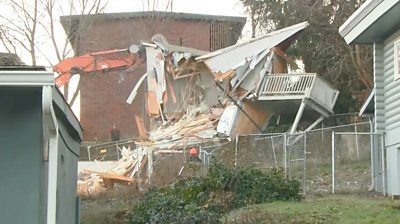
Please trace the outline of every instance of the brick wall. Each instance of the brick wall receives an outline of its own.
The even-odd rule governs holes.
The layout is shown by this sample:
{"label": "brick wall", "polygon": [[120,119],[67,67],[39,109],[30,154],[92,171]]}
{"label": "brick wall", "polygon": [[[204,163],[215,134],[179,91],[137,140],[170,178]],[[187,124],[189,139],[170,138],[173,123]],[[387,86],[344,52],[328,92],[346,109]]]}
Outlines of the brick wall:
{"label": "brick wall", "polygon": [[[141,75],[145,73],[145,65],[132,72],[128,73],[121,71],[102,73],[91,75],[81,76],[81,105],[80,120],[84,130],[84,140],[110,140],[110,131],[114,123],[121,132],[121,138],[130,138],[138,136],[138,132],[134,118],[134,114],[144,115],[144,87],[140,89],[135,99],[134,103],[130,105],[126,103],[126,99]],[[137,43],[141,40],[150,40],[153,35],[157,33],[163,34],[171,44],[186,46],[208,51],[210,50],[210,22],[198,20],[180,20],[171,18],[163,19],[157,17],[145,18],[106,19],[100,20],[95,20],[88,29],[78,45],[80,54],[118,48],[127,48],[133,43]]]}

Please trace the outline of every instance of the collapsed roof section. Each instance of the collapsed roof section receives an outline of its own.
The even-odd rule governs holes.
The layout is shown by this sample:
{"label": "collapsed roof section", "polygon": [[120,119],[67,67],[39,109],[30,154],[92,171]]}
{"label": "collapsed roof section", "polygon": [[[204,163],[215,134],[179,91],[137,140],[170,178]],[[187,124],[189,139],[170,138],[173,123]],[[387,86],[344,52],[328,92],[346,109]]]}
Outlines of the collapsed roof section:
{"label": "collapsed roof section", "polygon": [[202,56],[196,58],[197,61],[204,61],[204,62],[214,74],[225,73],[232,69],[235,69],[240,66],[250,61],[252,64],[256,64],[269,53],[270,49],[277,46],[294,35],[303,30],[308,26],[308,22],[304,22],[276,31],[272,32],[264,36],[242,43],[218,50]]}
{"label": "collapsed roof section", "polygon": [[[268,34],[262,37],[238,44],[210,53],[172,45],[161,35],[155,35],[152,39],[152,43],[142,43],[146,50],[147,72],[143,78],[147,78],[147,102],[146,107],[148,114],[160,117],[165,125],[171,125],[163,133],[153,134],[158,140],[162,136],[168,136],[178,140],[183,136],[197,136],[198,132],[216,134],[215,130],[228,136],[262,132],[268,125],[270,119],[273,114],[288,113],[296,117],[290,132],[295,131],[304,111],[316,114],[317,121],[321,121],[321,117],[330,116],[339,92],[315,74],[286,74],[287,64],[295,65],[294,61],[283,52],[294,40],[297,35],[309,25],[307,21]],[[128,103],[134,99],[129,96]],[[180,135],[174,137],[174,131]],[[131,95],[137,90],[137,85]],[[294,108],[290,112],[287,108]],[[175,125],[180,127],[170,127]]]}

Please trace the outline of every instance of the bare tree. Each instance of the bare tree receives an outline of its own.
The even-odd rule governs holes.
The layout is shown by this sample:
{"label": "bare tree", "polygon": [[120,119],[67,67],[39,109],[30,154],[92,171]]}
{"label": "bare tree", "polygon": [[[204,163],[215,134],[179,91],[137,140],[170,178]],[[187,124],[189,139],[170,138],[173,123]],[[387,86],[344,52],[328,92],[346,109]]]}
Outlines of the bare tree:
{"label": "bare tree", "polygon": [[3,27],[1,24],[0,27],[0,39],[1,43],[7,51],[9,53],[16,54],[17,52],[17,48],[15,43],[13,40],[13,38],[9,33],[6,27]]}
{"label": "bare tree", "polygon": [[[0,8],[7,9],[8,13],[0,15],[0,44],[10,53],[25,55],[29,55],[31,60],[31,65],[36,65],[39,57],[44,58],[48,65],[52,66],[69,56],[78,55],[81,53],[72,51],[79,48],[71,45],[79,43],[79,39],[81,39],[92,22],[86,19],[85,15],[90,14],[95,14],[103,12],[107,4],[107,0],[15,0],[0,0]],[[65,19],[61,25],[60,16],[74,16],[79,19],[79,23],[74,23],[73,19]],[[67,84],[64,88],[64,95],[68,101],[69,87]],[[72,98],[75,99],[79,92],[79,88]]]}
{"label": "bare tree", "polygon": [[[88,19],[85,15],[96,14],[103,12],[107,4],[107,0],[68,0],[68,2],[53,0],[40,0],[43,2],[45,13],[47,20],[44,20],[41,24],[46,34],[46,37],[51,40],[57,62],[61,61],[68,56],[72,56],[73,49],[75,50],[74,55],[80,55],[79,47],[72,45],[77,45],[80,39],[85,35],[85,31],[90,27],[93,21]],[[56,28],[61,22],[56,15],[67,16],[67,18],[62,21],[62,24],[67,35],[62,38],[58,38]],[[79,92],[79,84],[73,95],[70,104],[73,104]],[[64,94],[66,99],[68,100],[69,90],[69,86],[67,83],[64,88]],[[72,18],[72,16],[76,17],[79,21],[77,24]]]}
{"label": "bare tree", "polygon": [[[71,38],[74,39],[79,39],[82,35],[86,35],[82,31],[86,29],[91,25],[91,21],[86,21],[84,16],[90,14],[97,14],[103,12],[107,4],[107,0],[68,0],[68,2],[53,0],[40,0],[43,2],[45,14],[47,19],[42,22],[41,24],[46,34],[47,38],[50,39],[54,49],[54,52],[58,62],[64,59],[66,56],[71,55],[72,49],[79,49],[69,46]],[[65,20],[63,25],[65,30],[68,35],[61,39],[57,37],[56,26],[59,26],[60,23],[59,16],[71,16],[73,15],[79,17],[80,21],[79,23],[73,24],[72,20]],[[75,52],[75,55],[79,55],[79,52]],[[76,40],[71,42],[77,42]]]}
{"label": "bare tree", "polygon": [[173,0],[141,0],[141,7],[138,7],[143,11],[156,11],[158,10],[163,11],[168,11],[172,12],[173,10]]}
{"label": "bare tree", "polygon": [[30,54],[31,61],[32,65],[36,65],[37,49],[37,45],[38,25],[41,19],[43,18],[43,14],[40,10],[40,5],[39,0],[30,1],[20,0],[8,0],[8,3],[1,2],[3,6],[8,10],[7,15],[0,15],[0,33],[2,38],[1,42],[7,50],[11,53],[16,53],[18,46]]}
{"label": "bare tree", "polygon": [[[12,0],[0,1],[0,8],[7,8],[8,14],[0,14],[0,43],[8,52],[13,53],[19,52],[22,54],[29,53],[32,65],[37,65],[37,59],[39,55],[45,58],[47,62],[51,65],[60,61],[72,53],[72,48],[69,43],[69,37],[63,37],[64,32],[61,27],[59,17],[74,15],[82,17],[86,14],[94,14],[103,12],[107,4],[107,0],[69,0],[65,1],[61,0]],[[67,33],[75,38],[79,38],[82,34],[82,30],[90,24],[86,22],[80,22],[78,28],[73,31]],[[71,29],[72,24],[63,24],[65,29]]]}

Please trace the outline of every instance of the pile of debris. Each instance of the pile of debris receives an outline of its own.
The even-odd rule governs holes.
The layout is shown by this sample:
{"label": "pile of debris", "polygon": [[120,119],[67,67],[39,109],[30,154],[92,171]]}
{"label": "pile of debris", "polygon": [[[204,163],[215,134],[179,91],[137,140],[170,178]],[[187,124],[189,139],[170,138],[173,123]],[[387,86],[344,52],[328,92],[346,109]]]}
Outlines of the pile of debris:
{"label": "pile of debris", "polygon": [[[142,83],[146,85],[145,107],[146,113],[150,119],[150,130],[145,127],[144,117],[134,115],[140,136],[140,141],[135,142],[136,149],[125,148],[121,150],[122,158],[106,170],[87,169],[79,174],[78,191],[81,196],[93,195],[112,187],[115,183],[130,184],[137,183],[145,170],[148,178],[153,174],[153,154],[157,163],[159,158],[171,158],[182,159],[191,147],[198,147],[201,155],[201,146],[220,145],[229,141],[236,136],[244,134],[260,134],[269,126],[273,116],[278,115],[277,125],[281,114],[291,116],[295,119],[289,132],[295,132],[304,110],[312,117],[316,116],[317,120],[308,127],[314,128],[322,119],[330,114],[337,98],[338,91],[314,74],[287,74],[288,68],[296,68],[296,63],[284,53],[295,40],[296,36],[309,25],[306,21],[242,43],[212,52],[208,52],[171,44],[160,34],[153,36],[151,43],[141,43],[140,51],[146,54],[146,71],[133,88],[126,101],[130,105],[134,100]],[[168,170],[174,176],[176,168],[180,169],[180,161],[173,160]],[[177,154],[167,157],[166,154]],[[103,169],[106,163],[102,162]],[[179,154],[185,154],[182,158]]]}
{"label": "pile of debris", "polygon": [[115,183],[129,185],[133,184],[137,184],[139,178],[142,174],[147,163],[148,159],[148,155],[146,149],[139,148],[131,151],[130,147],[126,148],[124,146],[121,150],[122,159],[112,163],[110,167],[105,170],[100,163],[105,163],[103,162],[94,161],[94,164],[99,166],[94,166],[90,169],[86,169],[82,170],[79,174],[78,185],[78,194],[85,197],[97,195],[97,194],[106,190],[107,189],[114,187]]}
{"label": "pile of debris", "polygon": [[159,153],[168,153],[169,151],[173,152],[174,150],[181,149],[186,146],[192,145],[196,145],[218,138],[216,128],[223,110],[224,109],[218,108],[212,108],[209,113],[203,113],[196,115],[190,114],[192,113],[187,113],[174,123],[170,123],[169,126],[161,126],[156,130],[150,133],[149,140],[155,145],[157,150],[156,154]]}
{"label": "pile of debris", "polygon": [[[207,52],[185,47],[170,44],[162,34],[155,34],[150,43],[141,43],[146,56],[146,72],[133,89],[127,100],[128,104],[132,103],[135,98],[140,85],[146,83],[147,91],[145,108],[148,116],[153,120],[158,120],[157,124],[150,128],[150,134],[146,129],[140,117],[135,117],[139,132],[144,144],[136,143],[142,148],[146,148],[150,141],[151,149],[155,154],[176,153],[182,153],[184,148],[199,145],[222,138],[229,140],[238,134],[254,134],[262,132],[268,124],[271,116],[274,112],[263,100],[257,97],[266,84],[268,76],[272,74],[285,72],[287,64],[294,65],[293,61],[283,53],[294,40],[295,36],[307,27],[309,23],[305,22],[284,29],[273,32],[265,36],[212,52]],[[286,85],[283,81],[280,85]]]}
{"label": "pile of debris", "polygon": [[[275,110],[259,97],[259,93],[266,90],[275,94],[273,90],[277,86],[286,86],[287,84],[285,80],[267,87],[270,74],[285,73],[289,64],[293,69],[297,65],[284,52],[295,39],[298,34],[308,26],[307,21],[271,33],[265,36],[212,52],[207,52],[171,44],[160,34],[154,35],[151,43],[142,43],[146,56],[146,72],[136,85],[127,99],[128,104],[132,103],[141,84],[147,83],[146,112],[150,117],[162,120],[163,124],[156,130],[150,130],[150,136],[144,136],[146,131],[144,126],[138,128],[142,138],[152,141],[159,141],[170,142],[178,139],[193,138],[203,134],[207,137],[214,136],[218,133],[224,134],[228,138],[233,137],[237,134],[255,134],[263,131],[273,113],[281,113],[282,107]],[[175,121],[179,119],[184,121],[170,125],[170,119]],[[175,114],[186,114],[181,118],[176,118]],[[218,114],[213,113],[218,109]],[[300,86],[301,82],[295,85]],[[227,120],[219,119],[223,117]],[[213,129],[214,131],[204,131]],[[176,147],[172,143],[171,147]]]}

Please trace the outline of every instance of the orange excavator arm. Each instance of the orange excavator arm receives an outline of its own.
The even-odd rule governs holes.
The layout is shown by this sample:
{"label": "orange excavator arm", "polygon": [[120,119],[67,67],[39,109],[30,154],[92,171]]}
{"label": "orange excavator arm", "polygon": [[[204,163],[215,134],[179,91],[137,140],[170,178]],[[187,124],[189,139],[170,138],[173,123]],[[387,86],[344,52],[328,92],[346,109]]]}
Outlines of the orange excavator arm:
{"label": "orange excavator arm", "polygon": [[53,67],[54,72],[58,73],[59,75],[56,79],[56,85],[60,87],[68,83],[72,76],[76,74],[82,74],[94,72],[103,72],[112,70],[125,69],[135,66],[144,62],[138,53],[140,48],[136,45],[132,45],[129,49],[118,49],[106,51],[91,53],[80,56],[65,59]]}

